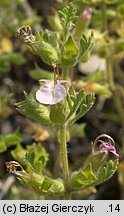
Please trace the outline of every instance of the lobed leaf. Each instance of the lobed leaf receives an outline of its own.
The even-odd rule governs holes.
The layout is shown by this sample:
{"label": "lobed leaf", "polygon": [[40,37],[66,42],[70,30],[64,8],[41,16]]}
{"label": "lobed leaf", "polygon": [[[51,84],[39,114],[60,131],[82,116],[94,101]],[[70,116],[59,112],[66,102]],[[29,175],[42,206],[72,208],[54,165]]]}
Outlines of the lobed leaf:
{"label": "lobed leaf", "polygon": [[28,172],[32,171],[38,174],[42,174],[41,173],[43,169],[44,168],[45,168],[47,160],[48,160],[48,156],[45,150],[41,145],[40,142],[39,144],[35,145],[37,144],[33,144],[32,146],[28,146],[27,149],[28,149],[26,154],[25,156],[25,160],[28,165],[27,164],[27,168]]}
{"label": "lobed leaf", "polygon": [[117,169],[118,161],[118,159],[111,161],[113,160],[106,161],[108,162],[99,161],[97,169],[93,165],[92,160],[90,157],[91,162],[82,168],[77,172],[74,172],[71,177],[70,180],[70,186],[72,189],[73,190],[77,190],[85,188],[91,186],[95,186],[100,184],[108,180],[114,174]]}
{"label": "lobed leaf", "polygon": [[67,117],[67,121],[73,114],[75,114],[81,105],[82,103],[85,99],[85,93],[83,89],[81,89],[76,95],[76,97],[70,97],[73,102],[73,105],[69,114]]}
{"label": "lobed leaf", "polygon": [[27,117],[33,120],[35,120],[41,123],[42,125],[47,126],[51,126],[52,124],[52,123],[49,117],[50,112],[48,107],[40,104],[36,101],[31,98],[30,99],[27,95],[26,97],[27,98],[23,101],[16,103],[17,108],[18,106],[18,111]]}
{"label": "lobed leaf", "polygon": [[75,7],[71,2],[69,5],[64,7],[62,11],[59,11],[59,17],[60,15],[61,22],[63,26],[63,27],[67,27],[69,30],[73,28],[74,24],[73,22],[79,17],[75,14],[77,14],[77,11]]}
{"label": "lobed leaf", "polygon": [[94,42],[94,36],[92,31],[91,34],[88,38],[83,32],[81,37],[80,40],[80,53],[79,60],[82,62],[86,62],[88,59],[90,55],[90,52],[93,46]]}
{"label": "lobed leaf", "polygon": [[[93,105],[95,100],[94,94],[87,94],[84,92],[85,91],[81,89],[77,95],[74,101],[73,100],[74,104],[73,107],[72,107],[70,112],[67,118],[68,121],[69,117],[70,119],[69,123],[71,124],[78,120],[79,119],[84,116]],[[70,118],[71,116],[72,118]]]}

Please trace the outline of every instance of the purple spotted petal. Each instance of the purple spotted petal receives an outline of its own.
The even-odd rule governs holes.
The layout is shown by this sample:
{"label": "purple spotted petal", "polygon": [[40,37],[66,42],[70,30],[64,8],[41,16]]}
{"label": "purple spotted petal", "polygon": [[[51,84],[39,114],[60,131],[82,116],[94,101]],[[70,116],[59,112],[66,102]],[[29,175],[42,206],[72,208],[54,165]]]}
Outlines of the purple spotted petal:
{"label": "purple spotted petal", "polygon": [[[66,94],[66,90],[64,86],[60,84],[60,82],[56,82],[59,84],[53,85],[51,85],[48,79],[48,83],[47,80],[39,80],[47,83],[43,86],[41,87],[40,88],[36,93],[36,98],[39,102],[43,104],[47,104],[51,105],[55,104],[59,102],[64,98]],[[65,80],[61,80],[63,84],[64,81]]]}
{"label": "purple spotted petal", "polygon": [[119,156],[116,151],[115,147],[109,143],[105,142],[102,141],[99,147],[100,151],[103,152],[109,152],[113,153],[116,157],[120,157]]}

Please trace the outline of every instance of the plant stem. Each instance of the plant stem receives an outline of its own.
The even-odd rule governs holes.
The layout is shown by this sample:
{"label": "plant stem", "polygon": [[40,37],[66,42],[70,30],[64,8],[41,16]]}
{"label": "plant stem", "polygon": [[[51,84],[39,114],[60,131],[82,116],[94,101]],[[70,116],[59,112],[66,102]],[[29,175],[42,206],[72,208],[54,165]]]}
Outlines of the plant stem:
{"label": "plant stem", "polygon": [[63,78],[64,80],[68,80],[68,68],[63,66]]}
{"label": "plant stem", "polygon": [[57,147],[57,156],[54,170],[56,171],[54,171],[55,177],[56,178],[60,177],[60,172],[61,158],[61,149],[60,142],[58,142]]}
{"label": "plant stem", "polygon": [[61,125],[60,128],[60,135],[61,149],[62,157],[63,171],[63,175],[65,190],[64,199],[70,199],[69,186],[69,172],[68,163],[67,150],[66,135],[66,125]]}
{"label": "plant stem", "polygon": [[103,19],[102,26],[102,30],[103,32],[107,30],[107,23],[106,10],[106,0],[103,0],[102,3],[102,21]]}
{"label": "plant stem", "polygon": [[[63,80],[68,80],[68,75],[69,71],[68,73],[68,67],[64,67],[63,65]],[[64,83],[64,85],[67,91],[67,88],[68,84],[66,83]]]}
{"label": "plant stem", "polygon": [[107,77],[109,85],[111,90],[114,90],[114,80],[112,66],[111,58],[110,57],[106,57],[106,61],[107,73]]}

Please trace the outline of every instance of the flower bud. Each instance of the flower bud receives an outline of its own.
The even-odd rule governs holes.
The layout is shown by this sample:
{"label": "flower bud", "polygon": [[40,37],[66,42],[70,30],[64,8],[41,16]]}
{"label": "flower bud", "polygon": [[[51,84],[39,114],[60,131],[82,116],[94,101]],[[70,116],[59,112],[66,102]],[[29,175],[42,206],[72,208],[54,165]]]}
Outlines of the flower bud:
{"label": "flower bud", "polygon": [[[35,37],[32,33],[31,27],[29,26],[23,26],[18,30],[18,34],[22,40],[26,43],[30,51],[34,54],[40,56],[42,60],[46,63],[50,65],[55,62],[57,63],[59,61],[58,52],[56,48],[53,45],[51,41],[45,41],[45,40],[42,35],[39,34],[39,31]],[[38,38],[37,36],[38,35]]]}
{"label": "flower bud", "polygon": [[48,43],[44,41],[36,41],[36,42],[31,44],[32,52],[37,55],[40,56],[43,61],[48,64],[51,65],[55,62],[57,63],[59,60],[58,54],[56,49],[51,45]]}

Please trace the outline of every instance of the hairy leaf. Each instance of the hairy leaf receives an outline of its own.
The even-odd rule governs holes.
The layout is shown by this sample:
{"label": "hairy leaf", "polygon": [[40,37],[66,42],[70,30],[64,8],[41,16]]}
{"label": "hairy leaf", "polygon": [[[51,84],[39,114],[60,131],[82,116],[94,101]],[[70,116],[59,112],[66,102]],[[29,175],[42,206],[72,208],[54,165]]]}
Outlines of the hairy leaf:
{"label": "hairy leaf", "polygon": [[72,36],[73,35],[70,35],[64,45],[61,51],[61,60],[63,65],[66,66],[70,66],[75,64],[76,62],[77,57],[78,53],[78,49],[74,40]]}
{"label": "hairy leaf", "polygon": [[33,144],[32,146],[28,146],[27,149],[28,149],[26,154],[25,157],[26,162],[28,163],[27,168],[28,172],[32,171],[37,173],[40,174],[41,174],[41,173],[43,169],[46,165],[47,159],[48,161],[48,156],[45,150],[41,145],[40,143],[38,144]]}
{"label": "hairy leaf", "polygon": [[83,32],[81,37],[80,40],[80,55],[79,60],[82,62],[86,62],[88,59],[90,55],[90,52],[93,46],[94,42],[94,36],[92,31],[91,34],[88,38]]}
{"label": "hairy leaf", "polygon": [[88,110],[93,106],[94,102],[95,99],[94,94],[86,94],[82,88],[79,92],[78,94],[77,92],[76,98],[72,97],[73,103],[73,105],[69,114],[67,117],[67,120],[70,119],[69,122],[71,124],[73,123],[85,115]]}
{"label": "hairy leaf", "polygon": [[26,165],[25,161],[25,157],[26,151],[20,144],[18,144],[15,149],[11,151],[11,153],[12,157],[20,163],[20,164],[25,166]]}
{"label": "hairy leaf", "polygon": [[75,7],[71,2],[67,7],[66,5],[62,11],[59,11],[60,19],[61,17],[61,22],[64,28],[66,27],[66,28],[70,30],[71,29],[72,29],[74,25],[74,21],[79,17],[77,15],[76,17],[77,11]]}
{"label": "hairy leaf", "polygon": [[104,154],[100,154],[102,155],[94,155],[90,156],[86,162],[85,163],[83,167],[78,171],[73,173],[70,179],[70,187],[74,190],[82,189],[87,187],[92,186],[98,185],[109,179],[115,172],[117,170],[118,160],[119,159],[114,160],[110,160],[105,162],[103,159],[104,158]]}
{"label": "hairy leaf", "polygon": [[31,172],[29,173],[24,173],[18,177],[19,180],[21,184],[26,185],[24,186],[28,186],[32,188],[41,195],[56,194],[62,194],[64,191],[64,187],[63,183],[61,179],[52,179],[42,175],[36,174],[38,173]]}
{"label": "hairy leaf", "polygon": [[94,94],[88,94],[83,102],[80,107],[79,111],[76,115],[71,121],[71,123],[73,123],[78,120],[86,114],[90,109],[93,105],[95,100]]}
{"label": "hairy leaf", "polygon": [[17,108],[18,106],[18,111],[27,117],[33,120],[35,120],[41,123],[42,125],[47,126],[51,126],[52,124],[51,120],[50,122],[49,114],[50,112],[48,107],[40,104],[38,102],[27,96],[26,95],[26,99],[24,101],[16,103]]}

